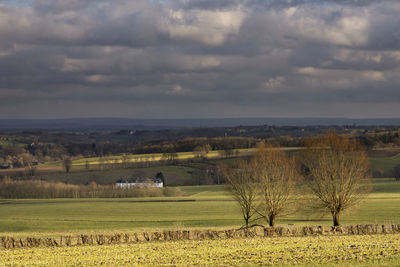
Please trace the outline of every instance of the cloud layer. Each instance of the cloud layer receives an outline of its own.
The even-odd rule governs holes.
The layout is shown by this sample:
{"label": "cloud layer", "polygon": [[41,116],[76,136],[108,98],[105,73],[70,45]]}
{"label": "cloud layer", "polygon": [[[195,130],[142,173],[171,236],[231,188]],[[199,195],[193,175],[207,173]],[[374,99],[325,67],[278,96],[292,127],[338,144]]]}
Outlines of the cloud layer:
{"label": "cloud layer", "polygon": [[400,105],[400,1],[314,0],[190,0],[134,0],[35,0],[28,4],[10,0],[0,3],[0,118],[98,117],[107,116],[152,118],[194,117],[299,116],[320,116],[395,117]]}

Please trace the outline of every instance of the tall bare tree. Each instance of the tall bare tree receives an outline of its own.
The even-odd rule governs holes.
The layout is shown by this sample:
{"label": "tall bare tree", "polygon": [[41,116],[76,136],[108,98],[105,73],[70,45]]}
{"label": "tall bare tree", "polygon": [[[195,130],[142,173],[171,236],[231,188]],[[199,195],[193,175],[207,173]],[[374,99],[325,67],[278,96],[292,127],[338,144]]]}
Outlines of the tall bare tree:
{"label": "tall bare tree", "polygon": [[358,140],[350,138],[346,136],[340,136],[335,133],[331,132],[319,137],[310,139],[306,143],[307,150],[304,157],[308,175],[308,184],[320,207],[330,212],[332,216],[334,226],[340,226],[340,217],[343,211],[359,202],[371,188],[371,181],[369,174],[369,161],[365,149]]}
{"label": "tall bare tree", "polygon": [[256,213],[255,209],[256,205],[257,184],[255,182],[253,169],[250,162],[241,160],[236,162],[235,166],[220,166],[220,172],[225,179],[226,183],[226,187],[233,197],[237,202],[239,204],[246,227],[248,227],[253,218]]}
{"label": "tall bare tree", "polygon": [[252,159],[252,167],[254,171],[258,190],[259,202],[256,211],[261,217],[265,219],[269,226],[274,226],[276,218],[287,214],[291,211],[293,211],[296,205],[294,196],[295,192],[295,186],[297,183],[299,178],[299,174],[297,171],[297,165],[294,159],[288,156],[286,152],[282,150],[279,146],[267,146],[261,144]]}

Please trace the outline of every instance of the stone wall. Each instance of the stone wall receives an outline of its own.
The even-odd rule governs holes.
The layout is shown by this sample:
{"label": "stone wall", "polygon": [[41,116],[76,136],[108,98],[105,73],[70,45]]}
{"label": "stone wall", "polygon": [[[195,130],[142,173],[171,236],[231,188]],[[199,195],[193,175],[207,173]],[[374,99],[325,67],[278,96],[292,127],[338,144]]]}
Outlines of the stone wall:
{"label": "stone wall", "polygon": [[0,238],[0,249],[8,249],[30,247],[55,247],[68,246],[91,245],[100,245],[130,243],[166,241],[189,240],[207,240],[218,239],[267,237],[295,236],[330,235],[334,236],[341,235],[362,235],[385,234],[393,234],[400,233],[400,224],[382,225],[366,224],[368,225],[352,225],[335,227],[327,226],[300,226],[278,227],[270,227],[256,226],[245,229],[211,230],[188,230],[162,231],[130,233],[87,235],[72,235],[56,237],[35,237],[18,238],[5,236]]}

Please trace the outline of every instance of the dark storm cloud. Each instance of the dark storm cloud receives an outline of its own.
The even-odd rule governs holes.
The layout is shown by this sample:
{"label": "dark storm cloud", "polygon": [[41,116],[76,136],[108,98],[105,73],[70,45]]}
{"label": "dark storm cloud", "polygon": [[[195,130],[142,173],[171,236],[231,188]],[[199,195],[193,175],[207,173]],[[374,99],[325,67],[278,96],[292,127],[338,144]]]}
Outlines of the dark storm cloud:
{"label": "dark storm cloud", "polygon": [[186,0],[169,1],[87,0],[35,0],[30,5],[7,2],[0,3],[0,117],[77,117],[100,116],[149,117],[260,116],[389,116],[400,107],[400,44],[399,20],[400,5],[399,1],[313,0],[236,0],[232,1]]}

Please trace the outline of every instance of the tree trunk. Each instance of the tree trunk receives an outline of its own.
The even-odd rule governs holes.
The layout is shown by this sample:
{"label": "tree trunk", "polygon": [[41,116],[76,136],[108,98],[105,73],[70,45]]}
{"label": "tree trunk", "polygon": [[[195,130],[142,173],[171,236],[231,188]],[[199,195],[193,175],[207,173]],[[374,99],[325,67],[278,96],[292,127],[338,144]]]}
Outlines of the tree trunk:
{"label": "tree trunk", "polygon": [[333,223],[335,227],[340,225],[339,213],[334,213],[332,214],[333,218]]}
{"label": "tree trunk", "polygon": [[272,227],[274,226],[275,222],[275,215],[274,214],[270,214],[269,217],[269,226]]}

